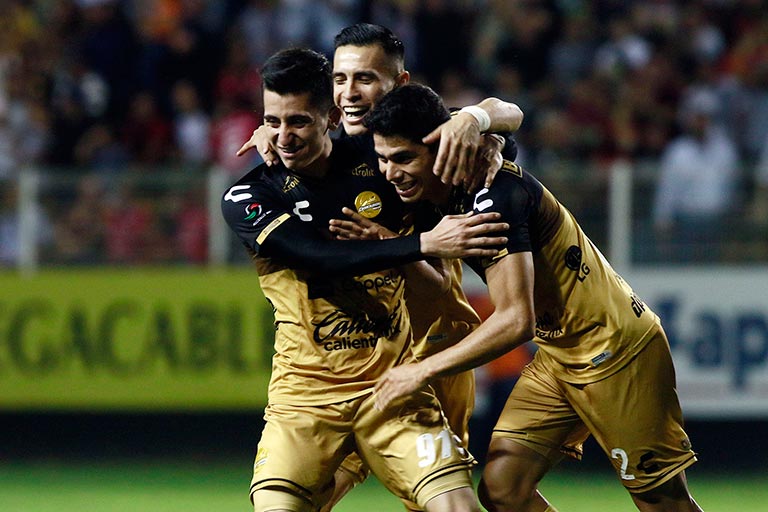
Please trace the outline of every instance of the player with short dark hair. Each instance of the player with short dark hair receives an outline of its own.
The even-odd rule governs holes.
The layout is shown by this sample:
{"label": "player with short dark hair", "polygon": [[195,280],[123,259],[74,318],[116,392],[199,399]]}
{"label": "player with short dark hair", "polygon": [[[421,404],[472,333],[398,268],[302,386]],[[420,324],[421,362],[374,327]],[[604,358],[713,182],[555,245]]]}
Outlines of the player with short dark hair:
{"label": "player with short dark hair", "polygon": [[427,391],[403,401],[397,410],[381,411],[374,409],[373,386],[385,370],[410,359],[411,334],[401,271],[394,267],[430,256],[439,258],[467,254],[495,254],[487,245],[500,243],[504,237],[476,239],[476,235],[506,227],[500,224],[481,224],[494,216],[458,217],[430,232],[365,244],[331,240],[327,231],[329,219],[336,215],[340,204],[353,204],[359,199],[384,222],[400,223],[403,206],[391,189],[346,141],[332,141],[329,134],[338,120],[338,111],[329,101],[330,67],[325,56],[304,48],[280,51],[263,66],[264,121],[282,163],[255,168],[226,191],[221,202],[224,216],[254,259],[262,290],[274,309],[276,332],[273,362],[264,427],[256,455],[251,491],[255,511],[316,511],[333,489],[334,471],[353,449],[394,494],[427,510],[478,510],[469,473],[471,458],[453,438],[434,394]]}
{"label": "player with short dark hair", "polygon": [[[381,169],[405,203],[425,205],[444,214],[498,212],[511,227],[499,256],[464,259],[486,281],[495,312],[462,341],[415,364],[405,364],[389,370],[376,386],[377,406],[385,408],[438,378],[482,365],[532,338],[540,348],[515,385],[494,430],[480,488],[480,500],[489,511],[555,511],[538,490],[538,482],[564,456],[580,458],[583,443],[591,433],[603,448],[640,511],[701,511],[687,489],[684,470],[697,460],[682,425],[682,413],[675,390],[674,370],[668,342],[657,315],[639,298],[590,241],[568,210],[537,180],[513,162],[506,161],[491,186],[473,194],[436,179],[431,170],[437,151],[422,141],[423,135],[444,121],[448,113],[439,97],[428,87],[413,84],[399,87],[379,100],[364,122],[373,135]],[[359,238],[372,229],[369,220],[356,216],[354,221],[334,220],[332,230]]]}

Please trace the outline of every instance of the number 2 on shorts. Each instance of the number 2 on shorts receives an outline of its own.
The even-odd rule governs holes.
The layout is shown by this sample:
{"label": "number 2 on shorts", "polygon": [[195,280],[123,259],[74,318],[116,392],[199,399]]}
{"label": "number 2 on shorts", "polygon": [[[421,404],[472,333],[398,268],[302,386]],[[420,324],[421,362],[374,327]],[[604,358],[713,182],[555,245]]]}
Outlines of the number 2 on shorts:
{"label": "number 2 on shorts", "polygon": [[621,463],[620,476],[622,480],[634,480],[635,476],[631,474],[627,474],[626,471],[628,464],[628,458],[627,454],[623,449],[619,448],[615,448],[611,450],[611,455],[613,459],[620,459]]}

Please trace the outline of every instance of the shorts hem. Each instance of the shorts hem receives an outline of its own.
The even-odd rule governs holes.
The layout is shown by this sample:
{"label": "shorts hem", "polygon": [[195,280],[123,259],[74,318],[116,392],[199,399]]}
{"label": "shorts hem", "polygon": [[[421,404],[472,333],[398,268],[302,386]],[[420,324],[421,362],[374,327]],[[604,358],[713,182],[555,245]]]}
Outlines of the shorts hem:
{"label": "shorts hem", "polygon": [[657,479],[643,486],[631,488],[625,485],[625,487],[630,494],[640,494],[648,492],[662,485],[670,480],[677,475],[697,462],[696,454],[692,454],[689,458],[679,464]]}

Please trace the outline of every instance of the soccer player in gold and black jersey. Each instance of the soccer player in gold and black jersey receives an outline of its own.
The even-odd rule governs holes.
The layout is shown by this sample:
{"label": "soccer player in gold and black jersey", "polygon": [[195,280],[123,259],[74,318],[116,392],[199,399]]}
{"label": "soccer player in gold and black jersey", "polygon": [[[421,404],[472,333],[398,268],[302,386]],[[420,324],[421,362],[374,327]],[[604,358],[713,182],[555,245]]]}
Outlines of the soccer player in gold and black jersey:
{"label": "soccer player in gold and black jersey", "polygon": [[[381,197],[397,195],[378,172],[372,139],[362,121],[378,99],[395,87],[408,83],[410,76],[405,68],[403,43],[386,27],[365,23],[345,27],[334,39],[333,80],[333,98],[340,111],[343,128],[340,137],[346,145],[356,145],[375,175],[371,181],[380,180],[385,191]],[[446,278],[437,293],[424,287],[419,274],[406,267],[406,303],[409,311],[414,340],[413,347],[415,357],[420,359],[456,343],[481,322],[461,289],[462,266],[460,260],[450,260],[440,267]],[[463,113],[430,134],[429,140],[440,140],[435,169],[445,181],[460,182],[478,152],[483,165],[499,167],[501,162],[491,162],[491,156],[497,154],[499,140],[490,138],[479,149],[480,131],[476,118]],[[473,371],[468,371],[433,382],[433,387],[441,403],[450,427],[464,445],[468,445],[468,423],[473,411],[475,390]],[[337,217],[342,206],[347,206],[395,231],[406,231],[413,227],[402,219],[393,219],[391,205],[386,215],[380,215],[380,208],[373,208],[365,201],[348,195],[337,206]],[[344,461],[337,475],[337,492],[323,510],[328,510],[351,486],[365,479],[366,472],[354,455]],[[507,130],[517,129],[522,121],[522,113],[516,105],[489,98],[477,106],[491,111],[491,117],[507,117]],[[239,155],[255,146],[267,163],[279,162],[276,151],[265,134],[267,128],[262,126],[240,150]],[[514,160],[515,152],[514,141],[510,138],[503,147],[505,157]],[[357,184],[352,184],[352,191],[359,189]],[[485,174],[485,168],[478,170],[478,174]],[[407,507],[416,510],[411,503]]]}
{"label": "soccer player in gold and black jersey", "polygon": [[[495,310],[492,315],[462,341],[415,364],[402,365],[388,371],[376,386],[377,406],[384,409],[438,378],[481,365],[533,338],[539,349],[517,382],[494,429],[479,494],[484,505],[492,511],[543,512],[555,510],[537,490],[539,481],[564,455],[580,458],[583,442],[591,433],[608,455],[620,479],[640,511],[701,511],[688,490],[683,471],[697,460],[682,425],[683,417],[675,389],[674,369],[667,340],[658,318],[618,275],[584,233],[574,218],[539,181],[512,162],[506,162],[491,186],[473,194],[439,181],[431,172],[436,150],[422,142],[423,136],[450,116],[439,97],[426,86],[403,85],[381,99],[364,121],[373,134],[380,168],[405,202],[418,203],[425,211],[421,218],[468,212],[498,212],[511,227],[499,256],[465,260],[486,281]],[[351,221],[334,221],[334,230],[362,229]]]}
{"label": "soccer player in gold and black jersey", "polygon": [[471,461],[452,437],[435,396],[427,391],[402,402],[398,410],[378,411],[373,407],[372,386],[387,369],[410,359],[411,334],[408,315],[404,302],[402,273],[395,266],[431,256],[436,258],[497,253],[483,246],[504,242],[503,236],[475,239],[475,235],[506,228],[504,224],[482,224],[495,216],[457,216],[428,233],[366,244],[330,240],[327,232],[328,220],[337,215],[339,204],[356,204],[361,214],[374,214],[386,224],[389,218],[400,220],[401,204],[370,167],[343,141],[331,141],[329,133],[339,115],[331,100],[330,65],[325,57],[311,50],[295,49],[276,53],[263,67],[265,122],[269,128],[282,163],[254,169],[226,191],[221,202],[224,217],[254,258],[262,290],[273,306],[276,326],[275,350],[263,430],[254,466],[251,494],[255,511],[316,511],[333,488],[334,472],[346,455],[355,450],[393,493],[428,511],[453,510],[478,511],[468,470]]}

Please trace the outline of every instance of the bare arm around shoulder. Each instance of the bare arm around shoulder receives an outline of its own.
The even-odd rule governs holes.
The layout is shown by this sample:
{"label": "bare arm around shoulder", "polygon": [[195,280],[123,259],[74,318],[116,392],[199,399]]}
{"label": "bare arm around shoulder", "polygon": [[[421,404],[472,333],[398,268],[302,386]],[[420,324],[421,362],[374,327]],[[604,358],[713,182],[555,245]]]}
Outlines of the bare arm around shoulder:
{"label": "bare arm around shoulder", "polygon": [[[487,144],[481,134],[488,133],[513,132],[519,129],[524,116],[520,108],[515,104],[491,97],[452,116],[450,120],[441,125],[423,139],[425,144],[439,143],[438,151],[432,171],[440,177],[441,181],[458,185],[474,170],[485,175],[486,169],[475,169],[476,156],[481,145]],[[487,119],[489,126],[483,126],[477,116],[467,112],[473,109]]]}
{"label": "bare arm around shoulder", "polygon": [[490,297],[495,309],[489,318],[459,343],[429,357],[418,363],[399,366],[388,371],[376,384],[376,406],[383,409],[399,398],[410,394],[427,385],[434,379],[480,366],[508,352],[533,337],[535,322],[533,295],[534,273],[531,252],[509,254],[487,270],[486,275]]}

